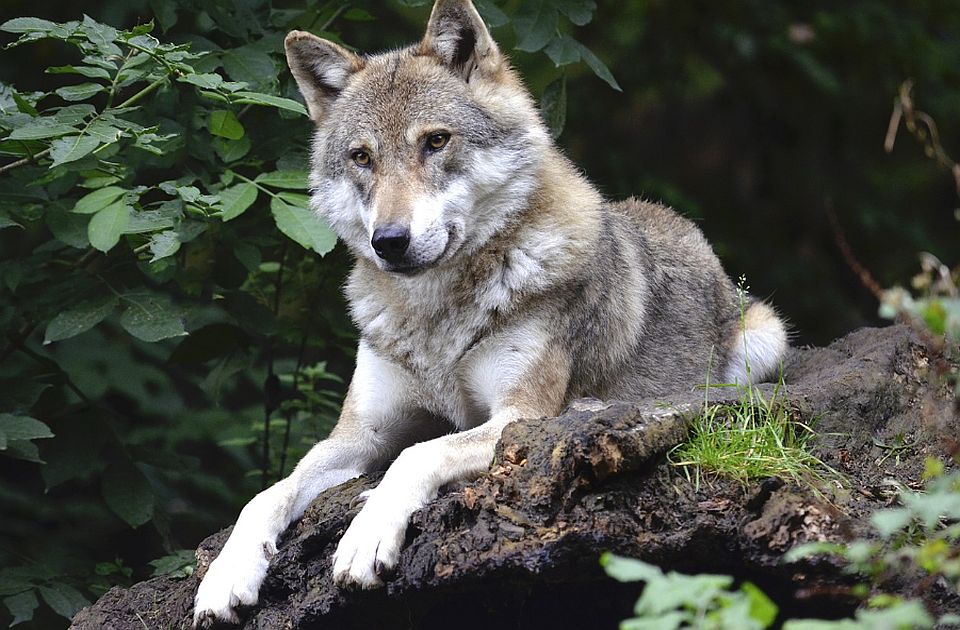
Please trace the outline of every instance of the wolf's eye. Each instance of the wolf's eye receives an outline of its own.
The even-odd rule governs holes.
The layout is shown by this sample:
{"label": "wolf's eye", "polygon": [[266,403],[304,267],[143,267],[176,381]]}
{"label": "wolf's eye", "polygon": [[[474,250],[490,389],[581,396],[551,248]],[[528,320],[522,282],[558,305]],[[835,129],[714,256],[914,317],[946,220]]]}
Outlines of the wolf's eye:
{"label": "wolf's eye", "polygon": [[440,133],[434,133],[427,138],[427,149],[432,152],[438,151],[444,148],[447,144],[451,134],[442,132]]}
{"label": "wolf's eye", "polygon": [[363,150],[354,150],[351,154],[351,158],[358,166],[366,168],[370,166],[372,160],[371,159],[370,154]]}

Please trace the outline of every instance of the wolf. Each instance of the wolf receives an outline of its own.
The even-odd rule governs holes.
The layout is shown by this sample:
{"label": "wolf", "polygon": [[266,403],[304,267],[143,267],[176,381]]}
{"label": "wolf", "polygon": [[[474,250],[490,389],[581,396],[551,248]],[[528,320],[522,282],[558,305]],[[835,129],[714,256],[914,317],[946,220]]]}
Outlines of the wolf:
{"label": "wolf", "polygon": [[785,325],[770,305],[739,293],[697,226],[666,207],[637,199],[608,202],[553,143],[532,98],[469,0],[436,0],[422,42],[400,50],[362,56],[306,32],[290,32],[285,41],[286,57],[315,126],[311,164],[312,207],[330,223],[356,260],[345,290],[360,337],[355,369],[336,429],[305,456],[290,476],[254,497],[243,509],[225,546],[206,572],[195,598],[195,624],[238,620],[236,607],[255,603],[278,538],[322,490],[389,465],[378,487],[361,495],[364,505],[342,536],[332,560],[333,579],[342,587],[377,588],[397,563],[410,516],[434,498],[445,483],[478,478],[490,465],[502,428],[521,418],[556,417],[570,400],[585,396],[627,400],[660,395],[703,383],[709,370],[727,382],[759,381],[776,374],[788,344]]}

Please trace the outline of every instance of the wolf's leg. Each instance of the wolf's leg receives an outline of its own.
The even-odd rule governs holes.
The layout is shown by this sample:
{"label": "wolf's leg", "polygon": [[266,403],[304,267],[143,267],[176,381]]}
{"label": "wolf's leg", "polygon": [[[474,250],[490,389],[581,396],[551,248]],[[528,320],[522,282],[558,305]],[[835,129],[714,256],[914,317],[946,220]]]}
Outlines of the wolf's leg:
{"label": "wolf's leg", "polygon": [[237,622],[236,606],[256,603],[260,586],[266,574],[270,558],[276,551],[276,540],[289,524],[300,517],[316,496],[322,491],[380,466],[409,444],[441,434],[444,426],[425,413],[413,407],[412,398],[415,386],[408,374],[395,365],[379,358],[362,340],[358,350],[357,364],[339,421],[329,437],[312,448],[289,476],[255,496],[243,509],[225,546],[209,568],[200,585],[195,600],[194,624],[207,625],[217,620]]}
{"label": "wolf's leg", "polygon": [[[724,382],[744,384],[762,382],[776,376],[783,360],[788,344],[787,333],[783,322],[777,315],[773,308],[763,302],[754,302],[744,312],[742,320],[738,319],[727,341],[730,350],[728,363],[724,373]],[[749,365],[749,375],[746,371]]]}
{"label": "wolf's leg", "polygon": [[533,348],[521,348],[515,339],[509,344],[499,344],[474,364],[471,387],[481,398],[490,394],[491,417],[486,423],[469,430],[444,436],[408,447],[396,459],[377,488],[369,492],[366,505],[354,519],[342,538],[334,555],[333,577],[340,586],[356,585],[365,588],[372,588],[382,584],[382,575],[396,566],[410,516],[435,497],[441,486],[457,479],[474,479],[489,468],[502,428],[516,419],[555,416],[561,410],[569,377],[569,359],[564,353],[543,343],[535,343]]}

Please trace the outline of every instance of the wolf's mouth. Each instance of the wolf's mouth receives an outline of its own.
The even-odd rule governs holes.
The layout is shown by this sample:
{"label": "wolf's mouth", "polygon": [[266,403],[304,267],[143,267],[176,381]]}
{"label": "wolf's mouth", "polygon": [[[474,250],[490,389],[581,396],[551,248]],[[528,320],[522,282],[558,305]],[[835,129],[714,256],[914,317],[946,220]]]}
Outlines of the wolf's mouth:
{"label": "wolf's mouth", "polygon": [[394,265],[384,268],[387,272],[408,277],[412,277],[439,265],[452,257],[460,247],[462,243],[462,238],[460,232],[454,224],[451,223],[446,225],[447,237],[447,242],[442,252],[434,260],[418,265]]}

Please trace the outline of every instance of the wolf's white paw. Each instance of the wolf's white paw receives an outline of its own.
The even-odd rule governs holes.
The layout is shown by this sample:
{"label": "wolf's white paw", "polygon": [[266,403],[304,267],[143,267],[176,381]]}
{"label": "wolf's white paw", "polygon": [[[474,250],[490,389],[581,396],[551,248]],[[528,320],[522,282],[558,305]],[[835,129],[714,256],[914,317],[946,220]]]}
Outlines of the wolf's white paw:
{"label": "wolf's white paw", "polygon": [[350,525],[341,539],[333,558],[333,578],[340,587],[358,586],[362,588],[374,588],[383,585],[383,577],[396,566],[410,517],[422,505],[403,493],[387,493],[379,488],[363,493],[366,504]]}
{"label": "wolf's white paw", "polygon": [[236,540],[231,537],[219,556],[212,562],[198,589],[195,599],[194,614],[194,627],[208,627],[219,621],[239,623],[235,608],[240,605],[251,605],[257,602],[259,589],[265,577],[269,563],[269,557],[276,553],[275,544],[268,542],[255,542],[241,538]]}

